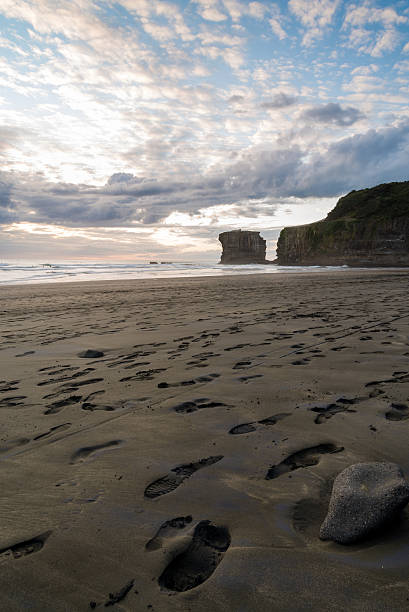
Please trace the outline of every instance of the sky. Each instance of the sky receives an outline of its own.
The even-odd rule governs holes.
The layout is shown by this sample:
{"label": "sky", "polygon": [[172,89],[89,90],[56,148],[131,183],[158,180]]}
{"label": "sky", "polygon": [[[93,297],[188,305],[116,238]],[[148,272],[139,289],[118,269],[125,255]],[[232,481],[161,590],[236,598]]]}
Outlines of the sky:
{"label": "sky", "polygon": [[267,240],[267,257],[273,260],[276,241],[282,226],[312,222],[325,217],[340,197],[352,190],[409,178],[409,6],[407,0],[354,2],[339,0],[244,1],[240,0],[141,0],[0,0],[0,261],[83,260],[141,263],[152,259],[217,262],[221,254],[218,233],[235,228],[258,230]]}

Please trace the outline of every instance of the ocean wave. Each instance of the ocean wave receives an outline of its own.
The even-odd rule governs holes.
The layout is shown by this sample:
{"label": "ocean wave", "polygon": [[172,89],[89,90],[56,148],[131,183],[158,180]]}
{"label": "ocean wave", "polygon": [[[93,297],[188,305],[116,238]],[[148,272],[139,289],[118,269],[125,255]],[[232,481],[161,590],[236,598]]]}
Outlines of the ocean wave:
{"label": "ocean wave", "polygon": [[99,280],[142,279],[214,276],[227,276],[245,274],[260,274],[291,273],[307,271],[334,270],[342,271],[349,268],[344,266],[336,267],[327,267],[313,266],[309,267],[295,266],[290,267],[273,265],[223,265],[212,263],[200,263],[184,262],[139,264],[126,263],[122,264],[102,263],[80,263],[66,262],[36,264],[3,262],[0,266],[0,285],[64,282]]}

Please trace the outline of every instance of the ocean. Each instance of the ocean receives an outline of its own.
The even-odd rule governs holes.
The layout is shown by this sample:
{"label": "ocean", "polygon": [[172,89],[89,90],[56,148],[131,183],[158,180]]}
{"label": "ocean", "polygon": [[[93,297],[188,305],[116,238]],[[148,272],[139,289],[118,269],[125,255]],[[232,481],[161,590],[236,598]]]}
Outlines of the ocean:
{"label": "ocean", "polygon": [[333,270],[344,271],[350,269],[345,266],[339,267],[330,267],[312,266],[314,267],[263,265],[223,265],[212,263],[160,263],[144,264],[88,263],[69,262],[65,263],[46,263],[42,264],[0,263],[0,285],[6,285],[103,280],[140,279],[215,276],[222,276],[252,274],[267,274],[288,273]]}

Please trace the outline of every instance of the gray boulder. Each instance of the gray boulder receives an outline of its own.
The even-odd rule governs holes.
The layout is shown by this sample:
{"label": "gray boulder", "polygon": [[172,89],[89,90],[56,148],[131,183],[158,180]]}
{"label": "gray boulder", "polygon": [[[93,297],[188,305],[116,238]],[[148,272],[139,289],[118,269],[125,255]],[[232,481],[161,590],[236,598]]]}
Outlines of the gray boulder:
{"label": "gray boulder", "polygon": [[350,466],[341,472],[336,478],[334,482],[327,515],[320,528],[320,538],[324,540],[331,540],[343,544],[349,544],[362,539],[391,520],[405,507],[409,500],[409,485],[406,481],[399,466],[394,463],[358,463]]}

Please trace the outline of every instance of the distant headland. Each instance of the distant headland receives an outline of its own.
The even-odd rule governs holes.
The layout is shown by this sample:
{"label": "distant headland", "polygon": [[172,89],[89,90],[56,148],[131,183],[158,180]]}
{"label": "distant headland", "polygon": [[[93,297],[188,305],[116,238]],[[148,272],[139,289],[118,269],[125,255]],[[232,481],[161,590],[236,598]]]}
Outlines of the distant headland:
{"label": "distant headland", "polygon": [[352,192],[341,198],[325,219],[311,224],[284,228],[281,232],[278,240],[276,264],[285,265],[346,265],[356,267],[409,266],[409,181],[383,184],[370,188]]}

